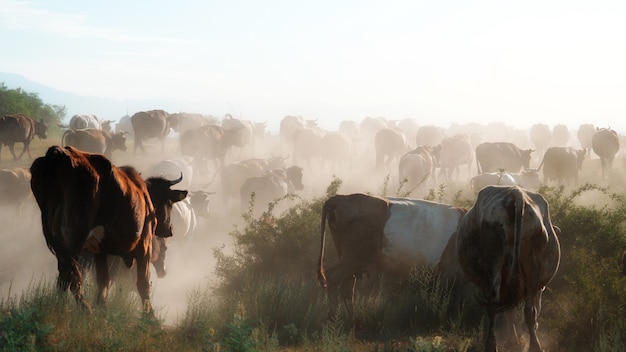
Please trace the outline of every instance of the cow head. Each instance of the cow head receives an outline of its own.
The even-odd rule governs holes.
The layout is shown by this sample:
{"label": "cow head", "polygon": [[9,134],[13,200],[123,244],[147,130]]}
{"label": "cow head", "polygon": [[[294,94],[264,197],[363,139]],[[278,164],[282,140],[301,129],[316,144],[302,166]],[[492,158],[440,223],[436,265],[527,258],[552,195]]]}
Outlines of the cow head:
{"label": "cow head", "polygon": [[47,137],[47,129],[48,127],[46,123],[43,119],[38,120],[40,121],[35,121],[35,134],[41,139],[46,139]]}
{"label": "cow head", "polygon": [[118,150],[125,151],[127,150],[126,141],[126,134],[129,134],[129,132],[117,132],[111,134],[111,150]]}
{"label": "cow head", "polygon": [[170,220],[171,210],[174,203],[182,200],[186,197],[188,192],[185,190],[174,190],[170,187],[182,181],[183,176],[181,172],[181,176],[175,180],[167,180],[162,177],[151,177],[146,180],[146,183],[150,197],[154,206],[157,220],[157,226],[155,232],[157,236],[166,238],[172,236],[173,234],[172,228]]}
{"label": "cow head", "polygon": [[182,181],[182,173],[179,178],[171,181],[160,177],[152,177],[147,179],[146,183],[150,197],[155,208],[157,223],[155,231],[155,236],[153,236],[151,261],[156,270],[158,277],[164,277],[166,273],[165,257],[167,249],[167,239],[173,235],[171,220],[171,212],[173,204],[184,199],[187,195],[187,191],[177,190],[172,190],[170,187]]}

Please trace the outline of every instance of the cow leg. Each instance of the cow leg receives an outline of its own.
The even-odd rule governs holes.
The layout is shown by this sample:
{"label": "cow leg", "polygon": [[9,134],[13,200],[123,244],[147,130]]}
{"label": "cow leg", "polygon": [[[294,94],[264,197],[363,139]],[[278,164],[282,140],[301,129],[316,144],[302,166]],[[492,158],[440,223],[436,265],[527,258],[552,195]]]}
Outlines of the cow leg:
{"label": "cow leg", "polygon": [[18,159],[14,151],[14,144],[9,144],[8,146],[11,153],[14,158],[14,161],[18,161]]}
{"label": "cow leg", "polygon": [[524,310],[525,323],[528,329],[530,335],[530,339],[529,352],[538,352],[542,351],[537,335],[538,325],[537,321],[537,317],[541,308],[541,290],[530,293],[526,295]]}
{"label": "cow leg", "polygon": [[32,159],[32,157],[30,153],[29,147],[29,143],[25,142],[24,143],[23,149],[22,151],[18,158],[19,161],[23,155],[27,152],[30,159]]}
{"label": "cow leg", "polygon": [[352,319],[354,294],[354,287],[356,282],[355,269],[347,266],[341,262],[326,270],[327,286],[327,293],[329,301],[329,309],[328,318],[331,319],[335,317],[338,311],[339,305],[338,298],[340,294],[342,298],[350,316]]}
{"label": "cow leg", "polygon": [[340,293],[347,310],[349,317],[353,319],[354,310],[355,290],[357,279],[356,275],[352,275],[352,277],[347,278],[342,281],[340,285]]}
{"label": "cow leg", "polygon": [[153,311],[150,300],[150,276],[149,265],[150,261],[149,254],[146,254],[136,260],[137,268],[137,279],[136,283],[139,294],[142,300],[143,308],[145,313],[153,314]]}
{"label": "cow leg", "polygon": [[486,334],[485,352],[497,352],[496,346],[495,325],[495,309],[491,306],[487,307],[488,323],[488,328]]}
{"label": "cow leg", "polygon": [[106,301],[108,290],[111,282],[108,268],[107,259],[107,255],[102,253],[94,254],[94,258],[96,274],[98,288],[98,292],[96,300],[97,304],[102,304]]}

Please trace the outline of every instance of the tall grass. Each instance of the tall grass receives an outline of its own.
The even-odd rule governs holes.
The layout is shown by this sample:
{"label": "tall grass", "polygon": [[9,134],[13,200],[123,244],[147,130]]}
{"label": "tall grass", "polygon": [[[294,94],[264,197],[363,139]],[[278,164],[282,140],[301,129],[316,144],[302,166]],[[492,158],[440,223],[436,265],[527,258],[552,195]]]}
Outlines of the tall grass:
{"label": "tall grass", "polygon": [[[86,314],[69,295],[58,293],[54,284],[43,282],[34,283],[20,295],[3,298],[0,302],[0,351],[157,351],[161,350],[196,351],[472,351],[482,350],[483,308],[475,303],[473,294],[461,295],[446,283],[440,282],[430,267],[416,268],[409,278],[401,281],[373,273],[368,279],[359,280],[353,320],[343,313],[335,320],[326,320],[328,305],[324,291],[317,285],[315,274],[320,238],[320,211],[325,200],[339,191],[342,181],[335,179],[321,198],[297,201],[296,205],[277,215],[272,207],[258,218],[244,215],[245,224],[231,230],[234,250],[215,249],[217,284],[187,292],[187,309],[174,326],[165,326],[159,318],[152,319],[142,315],[132,276],[119,278],[111,290],[107,304],[95,307],[93,315]],[[561,228],[562,261],[558,274],[544,293],[543,307],[539,319],[542,341],[549,351],[623,351],[626,345],[626,278],[621,274],[618,261],[626,243],[626,203],[622,196],[595,185],[584,185],[575,189],[545,188],[540,189],[550,204],[553,223]],[[451,186],[444,186],[430,193],[430,199],[460,206],[471,205],[473,200],[465,198]],[[85,295],[95,295],[92,277],[85,280]],[[337,260],[334,250],[328,250],[327,262],[331,263]]]}

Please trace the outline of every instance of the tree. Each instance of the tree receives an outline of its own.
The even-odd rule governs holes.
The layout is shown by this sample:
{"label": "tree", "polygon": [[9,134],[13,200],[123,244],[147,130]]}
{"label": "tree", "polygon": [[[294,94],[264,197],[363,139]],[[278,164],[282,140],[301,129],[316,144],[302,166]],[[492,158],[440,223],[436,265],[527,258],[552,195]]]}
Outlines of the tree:
{"label": "tree", "polygon": [[67,110],[65,106],[45,104],[39,97],[37,93],[27,92],[20,88],[12,89],[7,88],[5,84],[1,81],[0,86],[0,116],[11,114],[21,114],[29,116],[37,120],[42,119],[52,128],[56,128],[66,116]]}

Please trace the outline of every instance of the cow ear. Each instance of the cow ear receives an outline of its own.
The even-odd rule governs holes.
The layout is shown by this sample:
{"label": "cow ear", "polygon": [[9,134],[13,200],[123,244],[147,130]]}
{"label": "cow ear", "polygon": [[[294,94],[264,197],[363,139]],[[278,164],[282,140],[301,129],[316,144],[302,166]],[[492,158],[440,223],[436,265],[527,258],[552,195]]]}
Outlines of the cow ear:
{"label": "cow ear", "polygon": [[175,202],[181,201],[187,197],[188,191],[184,190],[172,190],[173,194],[172,195],[172,201]]}

